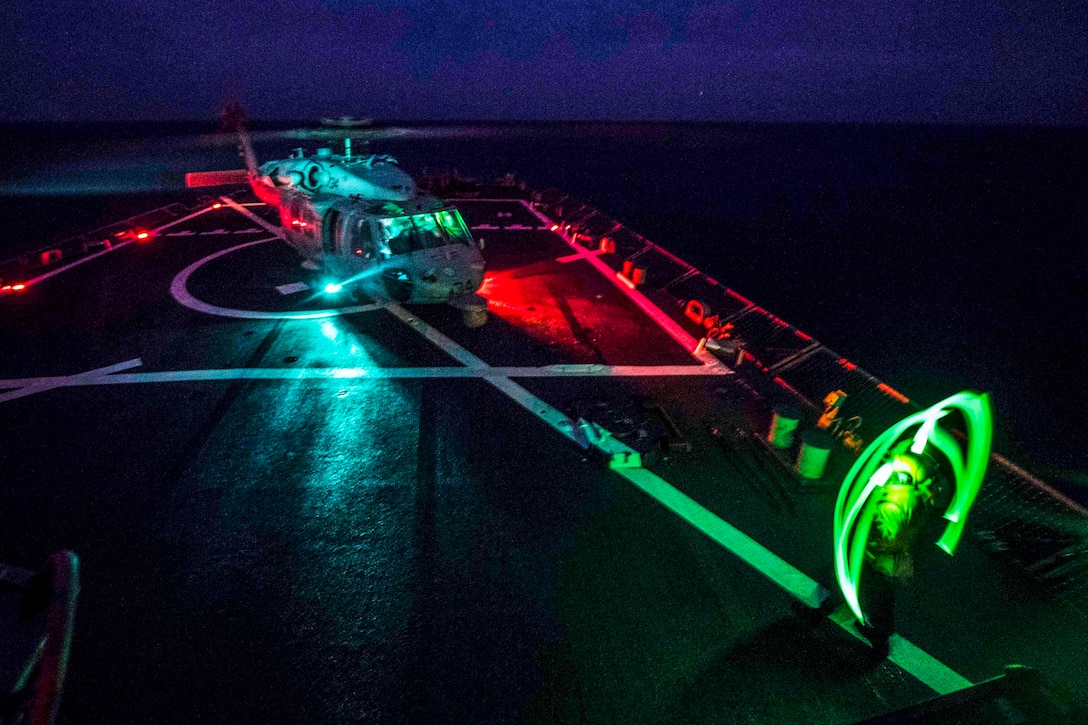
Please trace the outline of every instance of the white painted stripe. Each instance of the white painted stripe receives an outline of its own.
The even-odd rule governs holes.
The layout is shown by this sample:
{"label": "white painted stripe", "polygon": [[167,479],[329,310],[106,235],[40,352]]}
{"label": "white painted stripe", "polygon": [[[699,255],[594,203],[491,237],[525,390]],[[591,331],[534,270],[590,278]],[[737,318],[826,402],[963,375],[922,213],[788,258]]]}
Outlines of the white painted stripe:
{"label": "white painted stripe", "polygon": [[[586,260],[622,291],[665,332],[692,355],[696,359],[708,366],[722,366],[721,362],[711,354],[703,350],[696,352],[698,341],[677,323],[633,287],[629,281],[621,277],[598,257],[587,255]],[[521,201],[525,207],[545,224],[551,226],[554,222],[526,201]],[[586,252],[584,248],[568,239],[557,230],[556,234],[578,253]]]}
{"label": "white painted stripe", "polygon": [[385,307],[389,312],[444,351],[451,357],[467,367],[484,368],[488,367],[487,363],[424,321],[411,314],[398,304],[393,303]]}
{"label": "white painted stripe", "polygon": [[309,285],[303,282],[298,282],[276,286],[275,289],[282,295],[290,295],[310,289]]}
{"label": "white painted stripe", "polygon": [[117,372],[141,366],[143,361],[139,358],[68,376],[61,376],[43,377],[20,380],[14,380],[0,381],[0,388],[18,388],[0,395],[0,403],[57,388],[72,385],[95,384],[90,381],[98,381],[105,380],[110,375]]}
{"label": "white painted stripe", "polygon": [[170,232],[163,235],[169,237],[176,237],[195,236],[197,233],[191,230],[184,230],[182,231],[174,232]]}
{"label": "white painted stripe", "polygon": [[[643,468],[614,468],[614,472],[625,478],[687,522],[754,568],[795,598],[814,608],[819,606],[828,594],[826,589],[809,577],[745,534],[726,522],[655,474]],[[938,693],[943,694],[970,687],[972,683],[897,633],[889,641],[889,660]],[[831,614],[830,619],[857,638],[867,642],[855,628],[853,615],[844,605]]]}
{"label": "white painted stripe", "polygon": [[223,203],[242,214],[255,223],[270,233],[282,239],[285,238],[282,230],[266,221],[262,218],[252,212],[247,208],[227,196],[219,197]]}
{"label": "white painted stripe", "polygon": [[240,205],[246,207],[252,207],[267,206],[266,202],[247,202]]}
{"label": "white painted stripe", "polygon": [[205,236],[216,235],[223,235],[232,234],[233,232],[229,230],[221,228],[214,229],[216,230],[205,231],[199,232],[199,235]]}
{"label": "white painted stripe", "polygon": [[818,607],[827,595],[828,591],[809,577],[695,501],[649,470],[642,468],[615,469],[616,473],[622,476],[684,520],[747,563],[797,599],[812,607]]}
{"label": "white painted stripe", "polygon": [[[581,446],[586,439],[575,423],[561,412],[529,392],[506,376],[487,376],[481,377],[565,437]],[[391,313],[463,365],[470,369],[481,372],[493,371],[484,361],[424,321],[412,315],[398,305],[393,304],[386,307]],[[608,454],[629,457],[634,454],[634,450],[610,436],[599,441],[599,447]],[[574,366],[562,366],[564,375]]]}
{"label": "white painted stripe", "polygon": [[172,281],[170,291],[175,300],[186,307],[203,313],[238,319],[287,320],[302,320],[319,319],[373,311],[381,309],[382,305],[374,304],[358,305],[349,307],[299,311],[268,311],[228,308],[212,305],[196,298],[187,291],[187,283],[190,276],[203,265],[215,259],[245,248],[273,241],[270,237],[234,246],[217,252],[198,260],[181,271]]}
{"label": "white painted stripe", "polygon": [[[0,389],[10,390],[0,397],[0,402],[59,387],[128,384],[145,384],[183,382],[204,382],[224,380],[315,380],[376,379],[483,379],[505,388],[504,379],[517,378],[617,377],[684,377],[721,374],[700,366],[663,366],[644,368],[638,366],[566,365],[523,367],[458,366],[366,368],[327,367],[319,368],[240,368],[184,370],[137,373],[121,372],[143,364],[139,358],[122,363],[68,376],[49,376],[0,380]],[[532,400],[525,407],[544,409]],[[514,388],[508,388],[509,392],[520,395]]]}
{"label": "white painted stripe", "polygon": [[[961,690],[972,686],[972,682],[942,663],[908,640],[897,634],[893,634],[889,640],[889,660],[941,695]],[[854,615],[847,606],[842,605],[829,615],[829,619],[854,637],[864,642],[868,642],[856,627]]]}
{"label": "white painted stripe", "polygon": [[[653,473],[641,467],[626,467],[624,463],[617,464],[617,457],[624,448],[628,456],[635,455],[634,451],[607,434],[589,442],[612,456],[613,471],[625,478],[687,522],[754,568],[788,593],[811,607],[818,607],[829,593],[820,584]],[[895,663],[940,694],[970,686],[970,682],[901,637],[895,636],[891,645]],[[567,417],[508,378],[486,377],[487,381],[558,432],[579,445],[585,445],[584,433]],[[389,307],[390,311],[466,366],[487,367],[483,361],[427,324],[395,305]]]}
{"label": "white painted stripe", "polygon": [[152,234],[158,234],[164,230],[200,216],[213,210],[214,207],[208,206],[190,214],[172,221],[150,230]]}
{"label": "white painted stripe", "polygon": [[262,229],[252,228],[243,229],[234,231],[233,234],[239,235],[246,234],[258,234],[262,233]]}
{"label": "white painted stripe", "polygon": [[91,377],[100,377],[128,370],[137,367],[141,367],[143,363],[141,358],[135,358],[123,362],[91,370],[74,376],[78,378]]}
{"label": "white painted stripe", "polygon": [[472,230],[499,230],[500,228],[499,226],[488,224],[479,224],[471,227]]}
{"label": "white painted stripe", "polygon": [[510,230],[534,230],[536,227],[519,224],[512,224],[514,225],[509,225],[504,228]]}

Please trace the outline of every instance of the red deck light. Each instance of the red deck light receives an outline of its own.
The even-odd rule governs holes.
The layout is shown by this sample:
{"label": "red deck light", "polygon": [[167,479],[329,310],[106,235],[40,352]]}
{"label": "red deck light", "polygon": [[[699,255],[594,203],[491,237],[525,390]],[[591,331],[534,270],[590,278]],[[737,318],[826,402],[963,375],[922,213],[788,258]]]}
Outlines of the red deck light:
{"label": "red deck light", "polygon": [[218,202],[217,202],[212,205],[212,209],[220,209],[222,206],[222,204]]}
{"label": "red deck light", "polygon": [[26,285],[23,283],[19,283],[12,285],[11,288],[14,291],[21,291],[25,289]]}
{"label": "red deck light", "polygon": [[150,233],[146,231],[141,231],[134,234],[137,240],[145,240],[150,237]]}
{"label": "red deck light", "polygon": [[550,231],[554,232],[558,230],[559,229],[559,225],[558,224],[554,224],[550,227]]}

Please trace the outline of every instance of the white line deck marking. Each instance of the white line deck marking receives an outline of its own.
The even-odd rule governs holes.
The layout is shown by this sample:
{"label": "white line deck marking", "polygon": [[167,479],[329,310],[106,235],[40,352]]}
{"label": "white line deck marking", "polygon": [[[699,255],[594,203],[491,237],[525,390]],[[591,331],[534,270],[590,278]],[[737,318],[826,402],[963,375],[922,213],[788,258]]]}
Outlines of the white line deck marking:
{"label": "white line deck marking", "polygon": [[[268,311],[228,308],[212,305],[196,298],[187,291],[187,283],[190,276],[207,262],[245,248],[273,241],[273,237],[237,245],[217,252],[198,260],[181,271],[172,281],[170,291],[177,302],[191,309],[208,314],[238,319],[291,320],[300,320],[319,319],[380,310],[383,305],[375,304],[358,305],[340,308],[330,308],[292,312],[286,311]],[[277,235],[276,239],[283,238]]]}
{"label": "white line deck marking", "polygon": [[[612,471],[622,476],[677,515],[751,566],[794,597],[813,607],[819,606],[827,592],[820,584],[677,489],[659,476],[641,467],[614,467]],[[970,686],[970,682],[898,635],[893,642],[895,663],[907,672],[938,692],[943,693]],[[507,377],[488,377],[483,378],[565,437],[579,445],[584,445],[583,434],[569,418]],[[484,361],[425,322],[411,315],[398,305],[391,305],[386,309],[468,368],[488,368]],[[637,459],[635,452],[606,432],[604,436],[588,442],[614,458],[625,451]],[[725,366],[706,365],[705,370]]]}
{"label": "white line deck marking", "polygon": [[275,289],[282,295],[290,295],[310,289],[309,285],[303,282],[298,282],[276,286]]}
{"label": "white line deck marking", "polygon": [[222,203],[237,211],[270,233],[282,239],[284,236],[282,230],[266,221],[242,205],[227,196],[220,197]]}
{"label": "white line deck marking", "polygon": [[796,598],[812,607],[818,607],[828,591],[809,577],[692,499],[652,472],[644,468],[624,468],[614,470],[684,520],[733,553]]}
{"label": "white line deck marking", "polygon": [[608,366],[593,364],[532,367],[492,367],[485,365],[457,366],[365,368],[330,367],[316,368],[237,368],[182,370],[138,373],[125,373],[121,371],[142,365],[140,358],[124,363],[66,376],[49,376],[0,380],[0,389],[9,391],[0,395],[0,402],[60,387],[76,387],[102,385],[167,383],[249,379],[254,380],[294,380],[405,379],[482,379],[504,386],[503,379],[518,378],[602,377],[683,377],[719,375],[723,373],[692,365],[647,367],[633,366]]}
{"label": "white line deck marking", "polygon": [[[971,687],[973,683],[898,634],[893,634],[889,641],[889,660],[941,695]],[[864,642],[868,641],[856,630],[854,616],[844,604],[829,615],[829,619],[853,636]]]}
{"label": "white line deck marking", "polygon": [[[556,231],[555,233],[578,254],[585,254],[585,259],[623,292],[665,332],[684,348],[696,359],[708,366],[725,366],[715,357],[704,349],[696,353],[698,341],[643,295],[629,282],[621,277],[598,257],[590,255],[587,250]],[[556,223],[533,207],[529,202],[521,200],[522,205],[550,228]]]}
{"label": "white line deck marking", "polygon": [[[415,377],[474,377],[485,380],[568,439],[582,443],[569,418],[513,381],[511,377],[728,374],[732,372],[713,357],[702,366],[634,366],[564,365],[532,368],[490,367],[483,360],[396,304],[385,308],[459,362],[465,367],[413,368],[324,368],[282,369],[274,368],[177,371],[154,373],[122,373],[143,363],[139,358],[74,375],[0,380],[0,403],[60,387],[73,386],[242,379],[286,380]],[[653,473],[641,467],[612,469],[643,491],[760,572],[796,598],[812,606],[818,605],[826,591],[815,581]],[[897,634],[890,639],[889,659],[941,695],[971,686],[971,682]],[[189,276],[204,263],[239,249],[271,241],[264,239],[223,250],[192,264],[175,277],[170,290],[179,302],[194,309],[230,317],[249,317],[259,319],[303,319],[347,313],[351,308],[300,313],[268,313],[213,307],[191,297],[184,286]],[[697,341],[635,290],[628,294],[665,331],[690,350]],[[594,255],[562,237],[578,253],[571,257],[586,258],[618,286],[612,270]],[[590,442],[608,454],[634,451],[609,435]],[[848,610],[844,606],[831,615],[831,620],[860,639]],[[281,232],[226,196],[223,202],[247,216],[281,239]],[[39,277],[35,282],[132,242],[125,242]],[[548,226],[552,222],[523,200],[525,206]],[[367,305],[367,309],[379,309],[381,305]]]}
{"label": "white line deck marking", "polygon": [[[499,375],[481,377],[565,437],[582,446],[581,433],[570,419],[560,411],[523,388],[508,377]],[[386,308],[395,316],[456,360],[469,368],[481,371],[493,370],[481,359],[424,321],[410,314],[399,305],[393,304]],[[610,436],[599,444],[609,454],[634,454],[633,450]],[[565,371],[573,366],[564,366]]]}
{"label": "white line deck marking", "polygon": [[158,234],[164,230],[172,227],[212,211],[214,207],[210,205],[204,208],[185,216],[172,221],[150,230],[153,235]]}
{"label": "white line deck marking", "polygon": [[58,376],[34,378],[29,379],[0,381],[0,388],[16,388],[0,395],[0,403],[57,388],[72,385],[78,385],[97,384],[112,374],[118,372],[141,366],[143,361],[138,358],[68,376]]}

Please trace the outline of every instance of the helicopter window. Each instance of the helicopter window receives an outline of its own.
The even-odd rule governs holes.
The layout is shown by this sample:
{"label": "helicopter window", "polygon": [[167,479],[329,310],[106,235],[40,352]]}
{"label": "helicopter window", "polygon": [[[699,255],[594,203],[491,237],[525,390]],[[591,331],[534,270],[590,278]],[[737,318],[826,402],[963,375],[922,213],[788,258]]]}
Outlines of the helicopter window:
{"label": "helicopter window", "polygon": [[395,217],[381,220],[383,236],[391,254],[396,255],[405,254],[412,250],[413,226],[409,217]]}
{"label": "helicopter window", "polygon": [[415,233],[413,237],[413,250],[434,248],[445,245],[448,241],[445,233],[433,214],[424,214],[411,217],[413,223],[415,227]]}
{"label": "helicopter window", "polygon": [[342,222],[340,214],[335,211],[330,211],[326,217],[324,226],[323,243],[323,251],[327,254],[337,254],[343,249],[342,238]]}
{"label": "helicopter window", "polygon": [[436,215],[440,223],[451,239],[458,241],[467,245],[471,245],[472,241],[471,236],[461,216],[457,210],[440,211]]}
{"label": "helicopter window", "polygon": [[469,244],[471,239],[459,216],[451,217],[449,224],[454,224],[453,230],[449,228],[448,223],[434,214],[421,214],[408,217],[398,217],[381,219],[382,237],[392,255],[396,255],[444,246],[453,241]]}
{"label": "helicopter window", "polygon": [[370,219],[359,219],[355,226],[352,235],[352,250],[355,255],[369,258],[374,254],[374,243]]}

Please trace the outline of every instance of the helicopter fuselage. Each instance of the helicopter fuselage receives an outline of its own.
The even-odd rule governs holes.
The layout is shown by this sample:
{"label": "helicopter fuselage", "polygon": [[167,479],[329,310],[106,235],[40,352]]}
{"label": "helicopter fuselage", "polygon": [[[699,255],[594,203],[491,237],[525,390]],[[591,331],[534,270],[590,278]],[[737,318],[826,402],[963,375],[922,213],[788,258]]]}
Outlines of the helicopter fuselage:
{"label": "helicopter fuselage", "polygon": [[474,295],[484,279],[483,254],[456,208],[432,196],[419,194],[415,182],[388,157],[374,156],[347,158],[322,149],[316,155],[266,162],[249,179],[257,197],[278,208],[286,241],[312,266],[321,268],[328,288],[357,290],[377,300],[411,303],[450,303],[465,310],[467,322],[471,309],[477,321],[486,317],[486,302]]}

